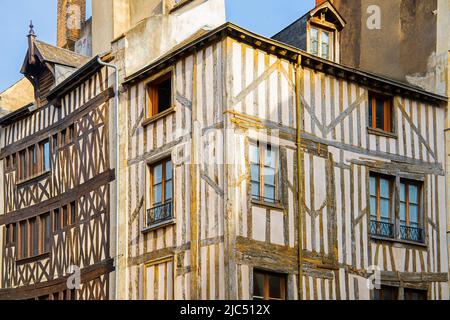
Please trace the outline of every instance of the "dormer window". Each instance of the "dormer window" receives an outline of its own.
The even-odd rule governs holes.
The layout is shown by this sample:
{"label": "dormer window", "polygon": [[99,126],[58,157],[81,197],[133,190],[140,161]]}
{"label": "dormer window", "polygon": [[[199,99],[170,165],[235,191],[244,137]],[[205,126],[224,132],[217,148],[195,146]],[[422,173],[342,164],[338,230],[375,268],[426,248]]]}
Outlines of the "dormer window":
{"label": "dormer window", "polygon": [[324,58],[324,59],[333,60],[332,39],[332,32],[319,28],[315,27],[311,27],[310,32],[310,53],[317,56]]}

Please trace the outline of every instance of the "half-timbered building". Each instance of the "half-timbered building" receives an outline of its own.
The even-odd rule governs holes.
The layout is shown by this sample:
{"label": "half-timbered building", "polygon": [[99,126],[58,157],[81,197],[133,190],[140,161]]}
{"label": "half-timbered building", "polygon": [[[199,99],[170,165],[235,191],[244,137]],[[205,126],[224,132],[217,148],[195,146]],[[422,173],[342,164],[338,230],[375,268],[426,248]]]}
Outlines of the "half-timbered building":
{"label": "half-timbered building", "polygon": [[[402,299],[448,299],[448,269],[445,234],[444,118],[446,98],[385,78],[343,66],[276,41],[261,37],[231,24],[226,24],[176,48],[151,64],[126,78],[128,147],[126,152],[127,174],[128,276],[127,299],[379,299],[388,297]],[[374,276],[379,282],[376,290],[371,290],[369,283]]]}
{"label": "half-timbered building", "polygon": [[[2,234],[0,299],[40,299],[44,300],[81,299],[107,299],[109,295],[109,273],[114,269],[109,247],[110,231],[110,182],[115,178],[109,159],[109,101],[115,91],[108,86],[108,72],[93,59],[38,41],[31,26],[29,37],[29,46],[21,72],[34,84],[35,102],[7,115],[0,120],[2,128],[1,154],[2,214],[0,218]],[[79,277],[72,281],[69,276]]]}

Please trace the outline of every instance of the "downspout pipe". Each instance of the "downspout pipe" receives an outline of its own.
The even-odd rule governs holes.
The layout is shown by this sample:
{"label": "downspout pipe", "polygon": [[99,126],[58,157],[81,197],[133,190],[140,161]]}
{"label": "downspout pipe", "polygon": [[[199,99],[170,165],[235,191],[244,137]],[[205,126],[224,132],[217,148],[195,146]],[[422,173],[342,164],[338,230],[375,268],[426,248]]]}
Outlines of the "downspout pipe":
{"label": "downspout pipe", "polygon": [[296,96],[296,111],[297,133],[297,138],[296,142],[297,148],[297,175],[298,189],[297,187],[298,211],[298,299],[301,300],[303,299],[303,227],[303,185],[302,181],[303,179],[302,174],[303,170],[301,165],[302,163],[303,154],[301,144],[301,134],[302,114],[301,85],[302,81],[301,66],[301,54],[298,57],[296,68],[296,80],[295,84]]}
{"label": "downspout pipe", "polygon": [[114,90],[115,92],[114,98],[115,112],[115,125],[116,129],[115,146],[115,176],[116,186],[115,192],[116,220],[116,248],[115,257],[116,261],[115,266],[115,300],[117,300],[119,295],[119,274],[118,270],[119,248],[119,146],[120,142],[119,125],[119,79],[118,66],[111,64],[103,62],[100,57],[97,57],[97,62],[101,65],[114,70],[115,78]]}

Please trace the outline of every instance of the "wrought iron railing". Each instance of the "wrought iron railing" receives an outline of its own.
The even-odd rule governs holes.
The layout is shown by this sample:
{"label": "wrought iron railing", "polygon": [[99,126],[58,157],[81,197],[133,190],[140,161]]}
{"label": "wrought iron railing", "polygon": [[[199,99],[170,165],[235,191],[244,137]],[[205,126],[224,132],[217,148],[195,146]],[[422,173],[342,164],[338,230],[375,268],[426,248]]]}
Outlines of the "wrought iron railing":
{"label": "wrought iron railing", "polygon": [[173,218],[173,205],[172,201],[170,201],[147,210],[147,214],[146,225],[147,227],[151,227],[151,226],[165,221],[170,220]]}
{"label": "wrought iron railing", "polygon": [[371,222],[371,235],[376,236],[388,238],[394,238],[395,235],[394,230],[394,224],[373,220]]}
{"label": "wrought iron railing", "polygon": [[400,226],[400,238],[403,240],[417,242],[422,243],[424,242],[424,238],[423,229],[414,227],[402,226]]}

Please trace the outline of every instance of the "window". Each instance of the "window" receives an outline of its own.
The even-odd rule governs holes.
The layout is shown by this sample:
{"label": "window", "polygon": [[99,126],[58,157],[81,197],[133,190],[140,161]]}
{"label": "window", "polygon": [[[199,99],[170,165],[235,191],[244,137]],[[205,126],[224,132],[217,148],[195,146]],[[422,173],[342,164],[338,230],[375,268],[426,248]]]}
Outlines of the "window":
{"label": "window", "polygon": [[42,143],[41,142],[40,148],[42,163],[41,167],[43,172],[48,171],[50,171],[50,144],[48,140]]}
{"label": "window", "polygon": [[286,276],[281,274],[272,273],[254,270],[253,293],[253,300],[286,300]]}
{"label": "window", "polygon": [[68,221],[69,217],[68,206],[66,205],[62,207],[62,221],[61,225],[63,229],[64,228],[69,225]]}
{"label": "window", "polygon": [[172,75],[173,74],[169,73],[152,82],[147,85],[148,117],[150,118],[159,114],[171,108],[172,106]]}
{"label": "window", "polygon": [[42,239],[41,252],[43,253],[50,252],[52,227],[50,215],[48,212],[41,217],[41,231]]}
{"label": "window", "polygon": [[270,203],[277,203],[276,194],[276,152],[271,145],[267,145],[260,143],[255,144],[251,144],[249,154],[250,159],[251,181],[251,193],[254,200],[267,202]]}
{"label": "window", "polygon": [[311,27],[310,32],[310,53],[317,56],[321,57],[325,59],[332,60],[332,39],[333,35],[332,32],[328,31],[315,27]]}
{"label": "window", "polygon": [[391,215],[393,187],[392,179],[388,177],[380,175],[371,174],[370,179],[370,203],[371,225],[371,231],[372,235],[393,238],[394,236],[394,226],[392,223]]}
{"label": "window", "polygon": [[375,289],[374,292],[374,300],[398,300],[398,290],[400,290],[396,287],[386,286],[381,286],[381,288],[379,289]]}
{"label": "window", "polygon": [[369,127],[373,129],[377,129],[382,130],[386,132],[392,132],[392,105],[391,98],[377,94],[369,93]]}
{"label": "window", "polygon": [[60,138],[60,145],[63,146],[66,144],[67,140],[67,136],[66,129],[64,129],[61,131]]}
{"label": "window", "polygon": [[54,230],[55,232],[60,230],[61,228],[61,218],[60,209],[58,208],[53,210],[53,217],[54,221],[53,224]]}
{"label": "window", "polygon": [[25,150],[24,150],[19,153],[20,168],[19,166],[19,179],[21,180],[28,176],[27,169],[28,168],[26,152]]}
{"label": "window", "polygon": [[39,255],[40,248],[39,247],[39,226],[36,218],[34,218],[29,220],[30,232],[30,252],[31,256],[35,256]]}
{"label": "window", "polygon": [[11,224],[6,226],[5,227],[5,243],[7,246],[15,243],[16,241],[16,224]]}
{"label": "window", "polygon": [[312,54],[317,56],[319,53],[319,44],[318,46],[319,40],[319,33],[318,29],[314,28],[311,28],[310,34],[311,42],[311,52]]}
{"label": "window", "polygon": [[76,223],[77,217],[76,206],[76,202],[71,202],[70,207],[70,213],[71,215],[70,220],[70,224],[72,224]]}
{"label": "window", "polygon": [[172,205],[173,183],[173,169],[171,160],[165,160],[150,167],[150,208],[147,212],[147,221],[146,225],[149,226],[172,218]]}
{"label": "window", "polygon": [[329,32],[322,31],[322,40],[321,42],[322,46],[321,57],[325,59],[329,59],[330,57],[330,36]]}
{"label": "window", "polygon": [[404,291],[404,300],[416,300],[414,301],[421,300],[427,300],[428,298],[427,299],[428,294],[426,290],[422,290],[410,289],[405,288]]}
{"label": "window", "polygon": [[[19,163],[18,170],[18,180],[24,180],[38,176],[43,173],[50,171],[51,167],[50,152],[50,140],[46,140],[37,144],[30,146],[24,150],[20,151],[18,154]],[[15,157],[13,157],[14,163],[15,161]]]}
{"label": "window", "polygon": [[20,223],[20,242],[21,242],[19,247],[20,249],[20,255],[18,255],[22,258],[27,258],[28,256],[28,230],[27,221],[25,221]]}
{"label": "window", "polygon": [[423,242],[424,237],[421,225],[420,199],[421,195],[421,183],[405,180],[401,180],[400,187],[400,236],[402,240],[405,240],[419,242]]}

